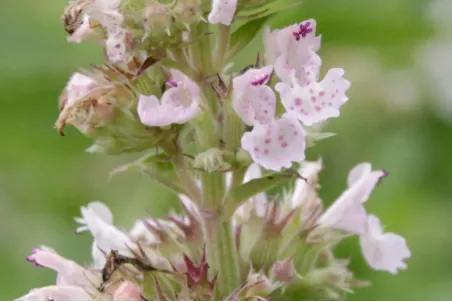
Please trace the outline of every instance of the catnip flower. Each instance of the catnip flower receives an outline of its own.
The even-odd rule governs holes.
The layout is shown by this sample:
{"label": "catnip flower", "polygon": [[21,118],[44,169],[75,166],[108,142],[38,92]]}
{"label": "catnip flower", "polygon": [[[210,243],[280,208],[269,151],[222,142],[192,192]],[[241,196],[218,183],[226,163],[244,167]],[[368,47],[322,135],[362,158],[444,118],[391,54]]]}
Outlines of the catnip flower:
{"label": "catnip flower", "polygon": [[237,0],[212,0],[212,9],[208,16],[209,23],[215,24],[220,23],[228,26],[231,25],[236,9],[237,4]]}
{"label": "catnip flower", "polygon": [[142,123],[148,126],[167,126],[171,124],[183,124],[194,118],[199,111],[200,91],[199,86],[186,76],[177,70],[171,69],[171,78],[167,83],[171,88],[165,91],[160,102],[155,95],[148,96],[142,95],[140,96],[138,106],[138,114]]}
{"label": "catnip flower", "polygon": [[403,259],[410,258],[411,253],[407,246],[405,239],[397,234],[391,233],[383,233],[383,227],[382,227],[379,219],[373,215],[369,215],[367,221],[368,229],[366,233],[360,236],[360,245],[365,259],[369,265],[371,267],[375,270],[389,271],[392,274],[397,274],[398,270],[407,268],[406,262],[405,264]]}

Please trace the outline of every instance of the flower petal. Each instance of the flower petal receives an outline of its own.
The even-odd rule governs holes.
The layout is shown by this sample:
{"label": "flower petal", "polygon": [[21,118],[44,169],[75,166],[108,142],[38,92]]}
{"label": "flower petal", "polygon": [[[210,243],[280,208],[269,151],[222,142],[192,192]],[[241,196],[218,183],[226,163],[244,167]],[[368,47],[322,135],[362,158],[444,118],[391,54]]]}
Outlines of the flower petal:
{"label": "flower petal", "polygon": [[237,0],[212,0],[212,7],[211,11],[208,16],[209,23],[214,24],[220,23],[226,25],[231,25],[235,13],[237,2]]}
{"label": "flower petal", "polygon": [[27,295],[26,295],[17,299],[17,301],[90,301],[94,299],[81,287],[71,286],[49,286],[31,290]]}
{"label": "flower petal", "polygon": [[323,167],[321,158],[318,161],[312,162],[305,161],[302,165],[298,172],[304,179],[297,179],[295,183],[295,187],[292,196],[292,208],[298,207],[304,203],[310,195],[315,196],[316,185],[318,180],[318,175]]}
{"label": "flower petal", "polygon": [[[271,32],[267,30],[264,34],[264,40],[266,59],[267,63],[274,63],[277,58],[282,55],[294,59],[293,64],[300,58],[305,57],[307,52],[311,50],[315,52],[320,48],[321,37],[316,35],[316,21],[313,19],[309,19],[298,24],[294,24],[279,30],[275,30]],[[298,64],[291,65],[294,67]]]}
{"label": "flower petal", "polygon": [[386,271],[396,275],[399,269],[406,269],[407,266],[403,259],[410,258],[411,253],[407,246],[404,238],[393,233],[385,233],[384,235],[379,219],[375,216],[369,214],[368,221],[369,228],[368,232],[360,237],[360,244],[364,257],[367,262],[373,269]]}
{"label": "flower petal", "polygon": [[304,159],[305,141],[305,133],[298,121],[289,115],[285,114],[279,119],[264,125],[256,124],[251,132],[246,132],[243,136],[241,141],[243,149],[247,150],[250,154],[254,161],[266,169],[280,171],[283,167],[288,168],[292,166],[292,162],[299,162]]}
{"label": "flower petal", "polygon": [[342,69],[335,68],[330,70],[321,82],[308,82],[302,86],[296,84],[292,86],[286,83],[281,82],[276,85],[275,89],[280,92],[282,102],[287,111],[293,114],[303,123],[309,126],[313,124],[327,120],[328,118],[340,116],[339,109],[348,99],[345,94],[346,90],[350,87],[350,83],[342,77],[344,73]]}
{"label": "flower petal", "polygon": [[362,163],[354,167],[350,172],[348,178],[349,188],[341,194],[341,196],[327,209],[319,219],[318,223],[323,227],[329,227],[344,230],[356,234],[362,234],[366,233],[368,228],[367,223],[367,215],[362,204],[367,201],[376,184],[380,181],[381,177],[385,175],[385,171],[371,171],[371,166],[367,163]]}
{"label": "flower petal", "polygon": [[68,37],[68,41],[70,42],[79,43],[86,39],[93,31],[93,30],[90,25],[90,17],[87,15],[85,15],[80,23],[80,24],[76,30],[69,36]]}
{"label": "flower petal", "polygon": [[272,71],[272,66],[267,66],[260,69],[250,69],[243,74],[235,77],[233,81],[233,93],[232,100],[234,110],[247,125],[253,125],[257,122],[262,124],[266,124],[272,121],[274,118],[276,110],[276,98],[275,94],[271,88],[265,85],[270,78]]}

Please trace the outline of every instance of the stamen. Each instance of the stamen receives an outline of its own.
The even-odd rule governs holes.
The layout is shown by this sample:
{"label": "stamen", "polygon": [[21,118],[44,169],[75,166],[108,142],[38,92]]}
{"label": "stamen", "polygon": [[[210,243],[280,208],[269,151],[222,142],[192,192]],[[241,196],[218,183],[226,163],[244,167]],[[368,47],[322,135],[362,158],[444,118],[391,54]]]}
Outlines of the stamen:
{"label": "stamen", "polygon": [[314,30],[311,28],[309,28],[311,23],[309,22],[304,23],[306,24],[301,24],[299,25],[300,29],[298,33],[298,35],[304,38],[308,35],[307,34],[311,33]]}

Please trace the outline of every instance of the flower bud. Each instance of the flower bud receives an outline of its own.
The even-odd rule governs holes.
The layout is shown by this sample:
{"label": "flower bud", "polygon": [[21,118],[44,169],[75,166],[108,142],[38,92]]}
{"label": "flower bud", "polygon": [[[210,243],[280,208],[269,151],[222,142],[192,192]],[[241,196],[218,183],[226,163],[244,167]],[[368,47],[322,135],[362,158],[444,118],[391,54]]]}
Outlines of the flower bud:
{"label": "flower bud", "polygon": [[223,152],[221,150],[214,148],[210,149],[197,155],[194,162],[194,167],[208,172],[221,171],[227,170],[232,166],[224,160],[223,156]]}
{"label": "flower bud", "polygon": [[281,282],[287,283],[291,282],[294,278],[296,273],[295,267],[292,259],[287,259],[285,260],[276,262],[271,269],[270,274],[270,276],[273,280]]}
{"label": "flower bud", "polygon": [[200,21],[202,17],[202,13],[201,6],[198,0],[179,0],[173,10],[173,16],[175,17],[176,21],[180,23],[186,27],[196,22]]}
{"label": "flower bud", "polygon": [[143,23],[144,27],[149,33],[151,35],[165,31],[169,34],[169,29],[172,22],[171,17],[168,10],[165,5],[161,4],[156,1],[151,0],[144,10]]}

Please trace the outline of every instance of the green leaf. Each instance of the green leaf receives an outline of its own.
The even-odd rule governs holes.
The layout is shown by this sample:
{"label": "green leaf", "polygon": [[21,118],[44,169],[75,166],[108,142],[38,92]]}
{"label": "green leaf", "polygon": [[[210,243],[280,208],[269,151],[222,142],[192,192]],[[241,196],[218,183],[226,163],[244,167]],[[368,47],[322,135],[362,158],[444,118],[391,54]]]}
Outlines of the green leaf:
{"label": "green leaf", "polygon": [[143,274],[143,296],[148,300],[160,301],[165,299],[170,300],[176,300],[175,293],[179,292],[181,287],[175,279],[169,274],[156,271],[150,271]]}
{"label": "green leaf", "polygon": [[253,39],[256,35],[261,29],[265,23],[272,15],[266,15],[268,16],[261,17],[247,22],[241,26],[232,34],[230,42],[230,47],[226,57],[230,58],[245,48]]}
{"label": "green leaf", "polygon": [[299,176],[292,172],[288,171],[286,172],[280,172],[271,174],[262,178],[254,179],[243,184],[235,187],[231,189],[227,197],[224,210],[226,217],[233,214],[238,207],[244,202],[259,193],[264,192],[290,181]]}

